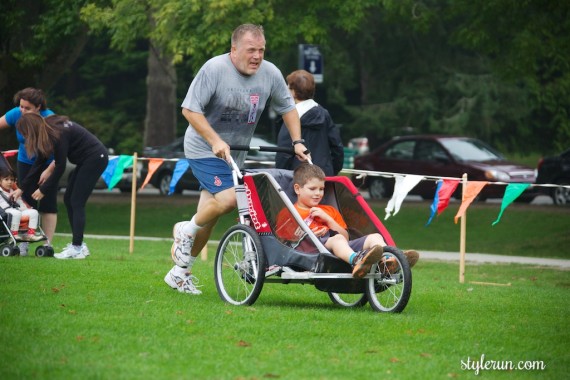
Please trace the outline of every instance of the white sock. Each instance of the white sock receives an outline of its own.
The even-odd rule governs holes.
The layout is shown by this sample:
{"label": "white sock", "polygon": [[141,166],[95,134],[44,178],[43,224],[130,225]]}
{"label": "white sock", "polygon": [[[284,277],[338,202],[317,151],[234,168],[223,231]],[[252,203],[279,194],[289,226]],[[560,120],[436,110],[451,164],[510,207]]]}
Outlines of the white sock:
{"label": "white sock", "polygon": [[202,226],[198,226],[195,222],[195,216],[193,216],[191,220],[183,226],[183,227],[182,231],[186,234],[192,237],[194,237],[199,229],[203,227]]}
{"label": "white sock", "polygon": [[187,273],[190,273],[193,265],[196,260],[196,257],[190,256],[189,260],[188,265],[187,267],[183,267],[176,265],[174,267],[174,274],[179,276],[181,277],[186,276]]}

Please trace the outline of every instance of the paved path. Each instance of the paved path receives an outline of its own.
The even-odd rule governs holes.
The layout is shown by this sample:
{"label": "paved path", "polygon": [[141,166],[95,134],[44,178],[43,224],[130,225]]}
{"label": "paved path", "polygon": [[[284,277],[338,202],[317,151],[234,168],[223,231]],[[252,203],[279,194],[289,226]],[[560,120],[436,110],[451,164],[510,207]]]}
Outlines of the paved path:
{"label": "paved path", "polygon": [[[477,253],[466,253],[465,258],[466,262],[485,263],[515,263],[562,268],[566,270],[570,270],[570,260],[564,259],[537,258],[531,257],[513,256],[497,255]],[[459,262],[460,258],[460,254],[457,252],[420,251],[421,260],[426,260],[455,261]]]}
{"label": "paved path", "polygon": [[[564,259],[555,259],[513,256],[497,255],[477,253],[466,253],[465,257],[466,263],[515,263],[560,268],[566,270],[570,270],[570,260]],[[420,251],[420,260],[437,261],[454,261],[459,262],[460,254],[456,252]],[[128,240],[129,236],[103,235],[85,235],[86,238],[97,239],[107,239]],[[172,238],[144,237],[137,236],[134,241],[172,241]],[[59,233],[55,235],[62,236],[71,237],[71,234],[65,234]],[[209,244],[218,244],[220,241],[210,241]]]}

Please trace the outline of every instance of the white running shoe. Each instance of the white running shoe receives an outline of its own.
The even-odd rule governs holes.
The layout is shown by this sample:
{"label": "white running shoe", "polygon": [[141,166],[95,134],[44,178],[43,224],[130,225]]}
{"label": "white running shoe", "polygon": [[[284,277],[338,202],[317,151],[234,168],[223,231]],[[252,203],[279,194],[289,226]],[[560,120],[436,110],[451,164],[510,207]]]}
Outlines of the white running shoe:
{"label": "white running shoe", "polygon": [[175,266],[165,276],[164,280],[171,288],[176,289],[180,292],[195,295],[199,295],[203,293],[197,288],[197,284],[199,283],[198,279],[190,273],[186,273],[186,276],[179,276],[174,273],[176,266]]}
{"label": "white running shoe", "polygon": [[82,254],[86,257],[90,255],[90,252],[86,244],[83,241],[81,248],[81,250]]}
{"label": "white running shoe", "polygon": [[54,257],[58,259],[85,259],[86,257],[83,251],[83,249],[77,250],[70,242],[63,251],[57,254],[54,254]]}
{"label": "white running shoe", "polygon": [[183,232],[183,228],[185,224],[190,222],[179,222],[174,225],[173,232],[174,241],[171,248],[171,255],[173,260],[175,264],[181,267],[185,267],[188,266],[190,255],[191,249],[194,241],[193,237],[191,237]]}

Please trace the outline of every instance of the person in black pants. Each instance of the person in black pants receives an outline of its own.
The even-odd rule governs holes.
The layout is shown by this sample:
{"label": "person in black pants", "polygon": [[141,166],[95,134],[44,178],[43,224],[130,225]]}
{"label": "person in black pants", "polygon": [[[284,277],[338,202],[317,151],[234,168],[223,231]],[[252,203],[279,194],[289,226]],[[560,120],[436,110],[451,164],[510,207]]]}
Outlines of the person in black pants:
{"label": "person in black pants", "polygon": [[[30,186],[37,183],[43,167],[47,159],[53,154],[55,165],[53,172],[33,193],[32,197],[36,200],[41,200],[46,192],[57,189],[58,183],[65,170],[67,158],[72,163],[77,165],[69,179],[64,196],[64,203],[67,209],[68,217],[72,230],[72,242],[60,253],[53,255],[59,259],[85,259],[90,253],[83,239],[86,220],[85,206],[99,178],[107,166],[108,162],[107,149],[97,138],[86,129],[65,116],[55,115],[44,118],[37,114],[29,113],[23,115],[17,123],[17,129],[25,137],[25,147],[28,154],[38,156],[23,183]],[[15,193],[16,198],[22,194]]]}

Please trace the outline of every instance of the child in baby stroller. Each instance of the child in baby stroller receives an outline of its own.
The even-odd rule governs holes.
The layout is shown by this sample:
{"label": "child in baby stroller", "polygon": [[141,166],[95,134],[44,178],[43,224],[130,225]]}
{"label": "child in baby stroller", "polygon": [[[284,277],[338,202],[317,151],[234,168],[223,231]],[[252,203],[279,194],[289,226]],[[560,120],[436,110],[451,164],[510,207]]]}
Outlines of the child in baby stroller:
{"label": "child in baby stroller", "polygon": [[[383,312],[400,312],[404,310],[411,296],[412,274],[409,263],[402,251],[398,249],[389,233],[348,178],[340,176],[326,178],[323,203],[333,206],[339,211],[349,228],[350,239],[374,233],[380,233],[387,244],[383,249],[381,260],[372,266],[369,273],[362,278],[352,277],[352,266],[330,253],[302,219],[292,203],[296,197],[293,191],[292,172],[287,170],[271,169],[240,171],[232,161],[239,217],[239,224],[231,227],[222,237],[217,250],[214,267],[216,286],[221,299],[235,305],[252,305],[258,298],[265,283],[300,284],[313,284],[318,290],[327,292],[332,302],[343,307],[360,307],[369,302],[373,310]],[[282,226],[278,225],[278,216],[285,209],[289,216],[289,220],[294,222],[295,238],[283,233]]]}
{"label": "child in baby stroller", "polygon": [[[47,240],[47,238],[39,226],[39,215],[37,210],[33,209],[24,203],[22,199],[14,200],[11,196],[11,192],[16,189],[15,174],[8,162],[2,153],[0,160],[0,256],[6,256],[27,255],[29,243]],[[36,256],[40,257],[53,255],[53,248],[46,246],[41,246],[36,249]]]}

